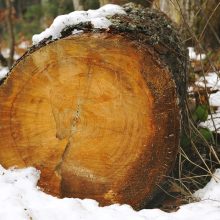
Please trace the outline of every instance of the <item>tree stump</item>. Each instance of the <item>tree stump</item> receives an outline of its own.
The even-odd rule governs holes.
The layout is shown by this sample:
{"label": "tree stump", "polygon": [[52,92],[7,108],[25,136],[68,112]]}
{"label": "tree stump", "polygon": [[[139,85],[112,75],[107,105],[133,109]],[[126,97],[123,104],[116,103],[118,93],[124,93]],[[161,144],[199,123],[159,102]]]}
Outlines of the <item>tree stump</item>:
{"label": "tree stump", "polygon": [[161,14],[151,9],[145,9],[129,4],[124,6],[128,15],[115,15],[110,18],[112,24],[109,29],[94,30],[88,23],[78,25],[77,28],[85,32],[78,35],[67,35],[76,28],[72,26],[63,32],[62,39],[44,42],[30,49],[17,63],[12,69],[9,76],[0,87],[0,163],[6,167],[15,166],[22,167],[33,166],[41,171],[40,187],[48,193],[62,197],[92,198],[104,205],[115,203],[128,203],[138,210],[150,201],[158,188],[172,168],[178,149],[180,132],[182,101],[184,101],[186,53],[179,37],[169,20]]}

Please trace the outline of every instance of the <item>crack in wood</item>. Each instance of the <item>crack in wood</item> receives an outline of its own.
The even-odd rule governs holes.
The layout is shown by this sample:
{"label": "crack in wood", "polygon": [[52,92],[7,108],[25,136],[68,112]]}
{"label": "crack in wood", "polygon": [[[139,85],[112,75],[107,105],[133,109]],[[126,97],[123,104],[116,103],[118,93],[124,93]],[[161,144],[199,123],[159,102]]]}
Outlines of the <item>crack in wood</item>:
{"label": "crack in wood", "polygon": [[[63,178],[62,173],[62,167],[63,163],[64,163],[69,151],[73,145],[73,137],[75,132],[76,134],[77,130],[77,126],[80,120],[80,117],[82,113],[82,106],[85,102],[89,95],[89,93],[91,85],[91,75],[92,77],[91,70],[91,63],[88,63],[88,69],[87,78],[88,84],[86,88],[88,88],[83,92],[85,93],[84,98],[80,97],[78,98],[77,103],[76,110],[73,112],[72,117],[72,121],[71,123],[69,136],[67,138],[67,143],[65,148],[61,156],[61,158],[55,169],[55,173],[61,178],[61,183]],[[57,124],[56,116],[54,113],[54,111],[52,110],[55,121]],[[59,120],[59,123],[62,123],[62,121]],[[60,137],[56,135],[59,139],[60,139]],[[63,117],[61,117],[61,120],[62,120]],[[63,138],[65,138],[64,136]]]}

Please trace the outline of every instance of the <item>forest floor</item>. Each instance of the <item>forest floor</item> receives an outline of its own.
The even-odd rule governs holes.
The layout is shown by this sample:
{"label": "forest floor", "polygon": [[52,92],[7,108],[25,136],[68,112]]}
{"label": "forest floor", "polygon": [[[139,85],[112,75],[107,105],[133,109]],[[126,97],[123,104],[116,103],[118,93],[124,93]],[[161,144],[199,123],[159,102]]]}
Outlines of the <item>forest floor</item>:
{"label": "forest floor", "polygon": [[82,200],[75,198],[69,198],[59,199],[46,194],[39,189],[36,185],[41,173],[34,168],[16,169],[12,168],[7,170],[0,166],[0,219],[9,220],[28,220],[32,219],[39,220],[61,220],[65,219],[84,220],[119,220],[123,219],[130,220],[192,220],[198,219],[203,220],[220,220],[220,169],[217,169],[209,183],[204,188],[197,191],[193,194],[199,201],[180,206],[177,211],[169,213],[163,211],[159,209],[145,209],[138,211],[134,211],[130,206],[115,204],[110,206],[100,207],[96,201],[88,199]]}

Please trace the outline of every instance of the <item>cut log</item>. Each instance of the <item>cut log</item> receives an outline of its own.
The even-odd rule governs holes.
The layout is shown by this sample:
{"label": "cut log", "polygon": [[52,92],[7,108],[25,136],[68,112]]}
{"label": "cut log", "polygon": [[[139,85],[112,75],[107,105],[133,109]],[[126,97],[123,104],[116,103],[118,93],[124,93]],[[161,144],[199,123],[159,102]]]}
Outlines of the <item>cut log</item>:
{"label": "cut log", "polygon": [[33,166],[41,171],[41,177],[39,185],[45,192],[62,197],[92,198],[104,205],[115,203],[128,203],[138,210],[150,201],[161,183],[165,181],[165,176],[170,172],[178,150],[181,119],[180,113],[184,99],[186,62],[186,53],[179,37],[169,20],[160,13],[150,9],[143,9],[130,4],[124,6],[127,15],[115,15],[108,19],[113,23],[107,30],[101,29],[95,31],[89,23],[77,25],[77,29],[82,29],[84,33],[68,36],[76,27],[72,26],[62,32],[63,38],[59,40],[44,42],[30,49],[18,62],[11,71],[9,76],[0,87],[0,163],[6,167],[15,166],[20,167]]}

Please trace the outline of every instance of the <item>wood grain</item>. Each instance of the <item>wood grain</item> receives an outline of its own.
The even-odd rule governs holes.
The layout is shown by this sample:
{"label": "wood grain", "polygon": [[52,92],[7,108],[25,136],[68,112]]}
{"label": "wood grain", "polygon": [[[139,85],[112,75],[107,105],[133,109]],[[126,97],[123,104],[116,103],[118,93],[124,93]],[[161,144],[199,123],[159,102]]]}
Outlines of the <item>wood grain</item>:
{"label": "wood grain", "polygon": [[90,33],[77,36],[72,36],[53,42],[26,56],[13,68],[9,77],[0,88],[0,162],[4,167],[16,166],[20,167],[33,166],[41,170],[41,178],[39,184],[45,192],[62,197],[94,198],[103,205],[115,203],[127,203],[138,209],[150,199],[158,185],[164,178],[173,163],[178,148],[179,138],[180,117],[175,84],[168,69],[151,49],[146,46],[130,40],[124,36],[105,33]]}

